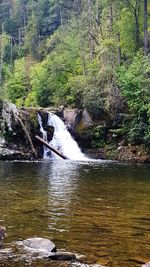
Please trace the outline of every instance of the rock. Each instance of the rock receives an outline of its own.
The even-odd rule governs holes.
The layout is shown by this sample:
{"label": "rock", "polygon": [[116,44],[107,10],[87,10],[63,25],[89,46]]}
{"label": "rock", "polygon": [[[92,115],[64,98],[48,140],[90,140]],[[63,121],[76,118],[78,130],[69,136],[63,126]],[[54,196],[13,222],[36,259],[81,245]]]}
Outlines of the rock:
{"label": "rock", "polygon": [[138,156],[134,158],[137,163],[146,163],[150,162],[150,156],[148,155],[140,155],[142,156]]}
{"label": "rock", "polygon": [[14,250],[11,248],[3,248],[5,249],[2,249],[1,248],[0,253],[4,254],[8,254],[12,252]]}
{"label": "rock", "polygon": [[141,266],[142,267],[150,267],[150,262],[147,263]]}
{"label": "rock", "polygon": [[0,248],[1,248],[3,244],[3,240],[5,236],[5,234],[6,228],[1,226],[0,227]]}
{"label": "rock", "polygon": [[70,252],[55,252],[57,253],[52,253],[49,255],[49,259],[53,260],[57,260],[70,261],[76,260],[76,255]]}
{"label": "rock", "polygon": [[75,129],[77,125],[80,121],[81,120],[81,116],[82,116],[80,111],[77,109],[71,109],[67,108],[69,109],[65,109],[63,113],[64,119],[66,123],[68,129],[73,133],[75,132]]}
{"label": "rock", "polygon": [[144,145],[130,145],[126,146],[119,146],[117,149],[116,155],[116,159],[122,161],[129,161],[141,163],[150,162],[150,156],[147,150]]}
{"label": "rock", "polygon": [[81,261],[85,261],[87,257],[84,255],[82,255],[76,254],[76,260]]}
{"label": "rock", "polygon": [[97,264],[91,264],[76,262],[74,262],[70,264],[70,267],[104,267],[104,266]]}
{"label": "rock", "polygon": [[24,245],[29,248],[32,249],[37,250],[35,249],[40,250],[45,250],[49,252],[56,252],[56,247],[54,243],[48,239],[44,238],[37,237],[35,238],[30,238],[23,241],[23,245]]}
{"label": "rock", "polygon": [[0,137],[0,147],[4,147],[2,148],[6,147],[5,139]]}
{"label": "rock", "polygon": [[14,150],[3,147],[0,147],[0,160],[28,160],[32,159],[32,155],[29,153],[25,153],[22,151]]}

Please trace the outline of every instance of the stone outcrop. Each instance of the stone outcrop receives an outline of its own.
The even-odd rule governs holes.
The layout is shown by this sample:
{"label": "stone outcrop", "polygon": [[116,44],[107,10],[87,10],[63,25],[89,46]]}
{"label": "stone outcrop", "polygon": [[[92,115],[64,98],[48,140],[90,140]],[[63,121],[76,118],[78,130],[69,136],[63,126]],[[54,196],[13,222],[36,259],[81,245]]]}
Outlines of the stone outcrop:
{"label": "stone outcrop", "polygon": [[39,129],[39,125],[37,115],[38,110],[34,109],[17,109],[15,105],[1,100],[0,107],[0,159],[5,160],[28,160],[36,158],[41,158],[43,153],[42,148],[35,139],[35,134],[40,134]]}
{"label": "stone outcrop", "polygon": [[24,152],[20,150],[21,151],[14,149],[9,149],[5,147],[0,147],[0,160],[11,160],[9,161],[14,160],[31,160],[33,158],[31,154],[31,153]]}
{"label": "stone outcrop", "polygon": [[140,163],[145,163],[150,162],[150,156],[143,145],[136,146],[130,145],[126,146],[120,146],[117,148],[116,159],[117,159],[121,161],[134,161]]}

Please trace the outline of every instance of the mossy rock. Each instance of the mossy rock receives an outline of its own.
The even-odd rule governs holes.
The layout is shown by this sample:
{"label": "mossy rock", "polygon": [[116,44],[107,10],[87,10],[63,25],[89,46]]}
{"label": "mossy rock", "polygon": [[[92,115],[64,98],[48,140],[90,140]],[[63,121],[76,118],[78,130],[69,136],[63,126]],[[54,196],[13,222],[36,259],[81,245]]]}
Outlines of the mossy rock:
{"label": "mossy rock", "polygon": [[109,144],[111,145],[106,145],[104,148],[104,153],[107,159],[115,159],[117,154],[117,146],[114,144]]}
{"label": "mossy rock", "polygon": [[35,110],[30,110],[29,117],[30,122],[36,130],[36,127],[37,129],[39,125],[38,120],[37,111]]}
{"label": "mossy rock", "polygon": [[47,133],[47,139],[49,143],[51,140],[52,140],[54,132],[54,128],[55,127],[51,126],[48,125],[44,127],[44,129]]}

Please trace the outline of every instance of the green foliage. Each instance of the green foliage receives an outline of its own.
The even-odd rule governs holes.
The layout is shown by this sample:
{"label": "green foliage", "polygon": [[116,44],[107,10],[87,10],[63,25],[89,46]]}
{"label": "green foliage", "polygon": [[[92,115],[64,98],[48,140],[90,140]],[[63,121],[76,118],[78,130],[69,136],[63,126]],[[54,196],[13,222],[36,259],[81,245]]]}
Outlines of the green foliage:
{"label": "green foliage", "polygon": [[127,67],[124,66],[120,67],[118,74],[118,83],[123,93],[127,100],[129,107],[132,111],[137,113],[138,116],[140,116],[140,113],[148,109],[150,96],[150,90],[149,84],[150,86],[150,76],[149,78],[150,69],[149,58],[147,57],[143,57],[142,55],[138,53],[134,58],[133,62]]}
{"label": "green foliage", "polygon": [[74,107],[83,108],[83,92],[86,85],[86,80],[84,75],[77,75],[75,76],[71,76],[68,80],[67,86],[69,93],[70,94],[66,95],[66,103],[70,106]]}
{"label": "green foliage", "polygon": [[[150,71],[149,56],[144,57],[143,54],[144,30],[143,32],[144,16],[143,1],[137,1],[133,0],[127,1],[113,0],[115,1],[101,0],[94,1],[58,0],[16,0],[12,1],[8,0],[1,0],[0,21],[1,26],[0,33],[0,88],[2,97],[9,95],[10,99],[19,106],[40,106],[47,107],[53,105],[57,106],[61,105],[79,108],[85,108],[89,111],[93,118],[97,120],[102,118],[108,115],[112,125],[119,112],[132,114],[131,122],[125,121],[123,126],[126,130],[129,142],[134,143],[148,142],[149,138],[150,118],[150,80],[149,75]],[[148,2],[148,13],[150,9],[150,5]],[[150,19],[147,19],[149,29]],[[95,133],[92,138],[97,138]],[[140,127],[136,127],[139,123]]]}
{"label": "green foliage", "polygon": [[120,30],[120,45],[123,55],[128,56],[126,57],[131,57],[134,55],[136,48],[135,37],[135,33],[134,20],[133,15],[129,12],[127,8],[123,8],[121,12],[120,21],[118,21],[118,25]]}
{"label": "green foliage", "polygon": [[37,107],[38,106],[37,102],[37,98],[36,93],[35,91],[31,91],[27,96],[27,97],[24,102],[24,105],[27,107]]}
{"label": "green foliage", "polygon": [[101,92],[99,87],[95,88],[94,89],[92,84],[88,86],[87,86],[84,97],[84,107],[87,109],[94,119],[102,118],[104,116],[105,112],[104,99]]}
{"label": "green foliage", "polygon": [[147,135],[147,131],[148,127],[146,123],[140,121],[132,125],[132,128],[130,125],[130,130],[128,134],[128,138],[129,142],[133,145],[138,144],[138,145],[142,144],[144,139],[145,139]]}
{"label": "green foliage", "polygon": [[150,79],[149,75],[150,71],[149,57],[144,57],[140,54],[137,54],[132,63],[126,69],[124,65],[120,69],[118,73],[118,83],[121,89],[124,96],[126,97],[129,108],[132,114],[132,118],[129,125],[128,139],[130,143],[135,144],[140,144],[144,142],[148,139],[149,133],[148,135],[148,130],[150,125],[149,114],[150,89]]}
{"label": "green foliage", "polygon": [[19,60],[16,60],[15,62],[14,71],[12,75],[11,73],[6,84],[9,96],[12,101],[20,106],[22,106],[24,103],[25,97],[27,96],[29,88],[29,83],[28,78],[25,71],[25,59],[23,58]]}
{"label": "green foliage", "polygon": [[47,70],[46,64],[45,60],[44,62],[34,65],[31,72],[31,77],[32,95],[30,92],[30,97],[29,95],[26,101],[30,103],[30,98],[32,101],[32,97],[35,96],[36,96],[36,100],[38,105],[45,107],[53,104],[53,100],[52,99],[53,92],[51,89],[51,85],[49,76]]}
{"label": "green foliage", "polygon": [[92,131],[92,144],[91,144],[93,148],[103,147],[105,145],[106,141],[106,130],[105,128],[100,126],[97,126],[93,128]]}

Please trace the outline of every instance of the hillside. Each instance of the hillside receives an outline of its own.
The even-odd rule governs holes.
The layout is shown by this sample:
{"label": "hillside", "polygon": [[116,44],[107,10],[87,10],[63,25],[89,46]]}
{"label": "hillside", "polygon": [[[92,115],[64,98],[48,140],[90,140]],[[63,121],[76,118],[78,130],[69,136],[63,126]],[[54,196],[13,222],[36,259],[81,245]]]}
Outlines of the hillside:
{"label": "hillside", "polygon": [[[115,131],[114,135],[120,131],[124,144],[139,145],[143,144],[148,148],[150,144],[150,30],[150,3],[146,0],[41,0],[2,0],[0,4],[0,94],[2,99],[8,99],[20,107],[40,107],[61,106],[88,110],[94,121],[98,121],[96,128],[99,127],[102,120],[107,121],[107,125]],[[101,129],[97,128],[96,133],[93,137],[94,141],[94,147],[104,146],[105,142],[99,142],[101,139]]]}

